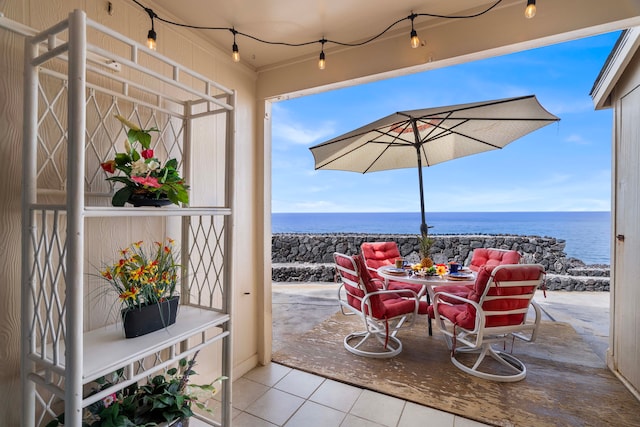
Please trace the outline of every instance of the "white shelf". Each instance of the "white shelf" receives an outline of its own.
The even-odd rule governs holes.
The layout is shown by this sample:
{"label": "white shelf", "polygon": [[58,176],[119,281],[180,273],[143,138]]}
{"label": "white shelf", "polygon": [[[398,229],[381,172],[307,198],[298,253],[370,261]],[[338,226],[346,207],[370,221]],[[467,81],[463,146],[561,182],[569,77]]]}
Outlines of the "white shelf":
{"label": "white shelf", "polygon": [[[224,207],[181,207],[175,206],[153,207],[130,207],[85,207],[83,213],[83,217],[132,217],[139,216],[143,217],[160,216],[164,217],[173,216],[195,216],[218,215],[231,215],[231,209]],[[30,209],[37,210],[66,211],[66,205],[35,204],[31,204]]]}
{"label": "white shelf", "polygon": [[114,371],[129,363],[153,354],[213,327],[221,325],[229,320],[229,315],[188,306],[179,306],[176,323],[166,328],[140,337],[127,339],[124,335],[121,324],[116,324],[88,332],[84,336],[84,353],[83,382],[88,382]]}
{"label": "white shelf", "polygon": [[[22,423],[26,426],[42,425],[43,415],[58,413],[63,400],[68,425],[79,425],[83,408],[114,392],[164,369],[216,342],[213,368],[219,367],[221,375],[231,378],[231,325],[232,289],[230,268],[232,264],[232,212],[235,109],[236,93],[86,18],[84,11],[74,10],[68,18],[27,40],[25,78],[25,116],[23,169],[24,191],[23,199],[22,306],[21,327],[24,346],[22,363]],[[84,267],[87,262],[98,262],[97,239],[104,234],[101,223],[87,218],[111,218],[182,217],[181,235],[182,258],[189,266],[189,278],[181,284],[181,293],[197,295],[206,307],[180,305],[176,323],[164,329],[136,338],[125,338],[121,322],[84,333]],[[119,135],[108,132],[113,107],[126,116],[143,116],[159,128],[162,136],[158,141],[167,152],[180,154],[184,176],[199,175],[191,170],[193,121],[224,115],[224,125],[215,119],[220,132],[212,142],[225,153],[224,167],[217,169],[225,193],[217,196],[223,206],[189,206],[139,207],[85,206],[89,202],[107,204],[106,198],[95,201],[92,197],[107,196],[108,189],[93,182],[101,178],[99,166],[106,154],[114,150]],[[83,398],[88,383],[121,369],[125,370],[122,382]],[[90,66],[85,59],[93,52],[120,63],[123,71],[121,76]],[[87,29],[107,39],[106,45],[120,46],[130,51],[124,58],[87,44]],[[231,380],[224,383],[221,392],[221,425],[231,426]],[[137,60],[149,56],[173,69],[171,78],[142,66]],[[51,147],[39,142],[51,129],[67,125],[60,142],[50,141]],[[64,71],[59,71],[53,57],[69,62]],[[67,37],[67,43],[53,43],[61,34]],[[39,110],[47,109],[46,120],[40,121]],[[192,89],[193,81],[202,82],[201,89]],[[54,144],[67,145],[58,151],[52,148]],[[146,87],[167,89],[160,92]],[[53,102],[59,97],[67,102]],[[113,232],[125,232],[114,227]],[[181,76],[187,76],[187,85]]]}
{"label": "white shelf", "polygon": [[183,208],[175,206],[166,206],[164,207],[86,207],[83,215],[86,217],[112,217],[116,216],[121,217],[142,216],[146,217],[155,216],[187,216],[210,215],[230,215],[232,211],[228,208],[220,207],[189,207]]}

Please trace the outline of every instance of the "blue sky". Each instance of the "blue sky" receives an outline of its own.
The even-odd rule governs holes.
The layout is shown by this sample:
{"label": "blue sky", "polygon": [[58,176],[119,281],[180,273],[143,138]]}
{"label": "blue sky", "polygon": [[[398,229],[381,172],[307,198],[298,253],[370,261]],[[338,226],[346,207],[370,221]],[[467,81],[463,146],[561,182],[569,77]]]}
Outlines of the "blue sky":
{"label": "blue sky", "polygon": [[[412,168],[363,174],[345,171],[314,170],[314,160],[309,147],[347,132],[399,110],[407,110],[534,94],[545,108],[562,119],[514,142],[501,149],[454,160],[423,169],[426,212],[537,211],[610,211],[611,183],[611,144],[612,110],[595,111],[589,92],[619,34],[612,33],[528,51],[284,101],[274,104],[272,118],[272,212],[420,212],[417,170]],[[327,68],[332,65],[327,57]]]}

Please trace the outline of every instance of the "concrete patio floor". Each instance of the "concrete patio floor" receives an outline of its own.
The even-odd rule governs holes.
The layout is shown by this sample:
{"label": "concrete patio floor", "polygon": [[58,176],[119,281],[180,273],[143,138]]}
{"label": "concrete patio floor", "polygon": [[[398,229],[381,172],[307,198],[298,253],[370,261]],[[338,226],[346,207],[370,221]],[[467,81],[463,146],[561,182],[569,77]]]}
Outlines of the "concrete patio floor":
{"label": "concrete patio floor", "polygon": [[[334,283],[319,282],[291,283],[276,282],[272,284],[273,328],[273,352],[278,351],[289,336],[301,334],[309,330],[319,323],[329,318],[339,310],[337,299],[338,285]],[[585,292],[546,291],[546,298],[542,291],[538,291],[534,300],[541,306],[543,313],[543,320],[549,320],[570,323],[605,364],[610,322],[609,318],[610,296],[609,292]]]}

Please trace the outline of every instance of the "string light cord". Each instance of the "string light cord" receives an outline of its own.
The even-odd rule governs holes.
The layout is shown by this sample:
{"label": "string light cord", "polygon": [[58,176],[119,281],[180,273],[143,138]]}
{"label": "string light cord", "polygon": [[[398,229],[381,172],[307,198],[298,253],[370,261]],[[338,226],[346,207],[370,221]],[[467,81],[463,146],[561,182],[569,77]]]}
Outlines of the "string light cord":
{"label": "string light cord", "polygon": [[200,26],[188,24],[184,24],[160,17],[151,9],[146,7],[137,0],[131,0],[137,5],[158,20],[167,24],[185,28],[200,30],[223,30],[228,31],[235,36],[242,36],[264,44],[285,46],[292,47],[300,47],[318,43],[323,45],[327,43],[348,47],[358,47],[372,42],[381,37],[401,22],[408,20],[413,20],[417,17],[427,17],[447,19],[467,19],[479,17],[489,12],[499,5],[504,0],[497,0],[491,5],[485,9],[474,14],[466,15],[447,15],[427,13],[413,13],[406,17],[401,18],[389,25],[379,33],[359,42],[350,43],[325,38],[298,43],[294,43],[279,41],[274,41],[266,40],[248,33],[243,32],[231,27]]}

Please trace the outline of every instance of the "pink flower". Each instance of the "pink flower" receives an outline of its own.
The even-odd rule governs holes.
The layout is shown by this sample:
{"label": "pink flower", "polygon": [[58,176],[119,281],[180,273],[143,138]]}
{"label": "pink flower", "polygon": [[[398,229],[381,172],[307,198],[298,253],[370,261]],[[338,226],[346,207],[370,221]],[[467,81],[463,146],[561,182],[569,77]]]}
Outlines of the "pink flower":
{"label": "pink flower", "polygon": [[146,150],[142,150],[141,154],[144,159],[149,159],[154,157],[154,153],[153,149],[144,149]]}
{"label": "pink flower", "polygon": [[159,188],[162,186],[161,185],[155,177],[149,177],[133,176],[132,175],[131,180],[141,185],[155,188]]}
{"label": "pink flower", "polygon": [[116,401],[116,394],[114,393],[112,394],[107,396],[102,400],[105,407],[106,408],[108,407]]}

